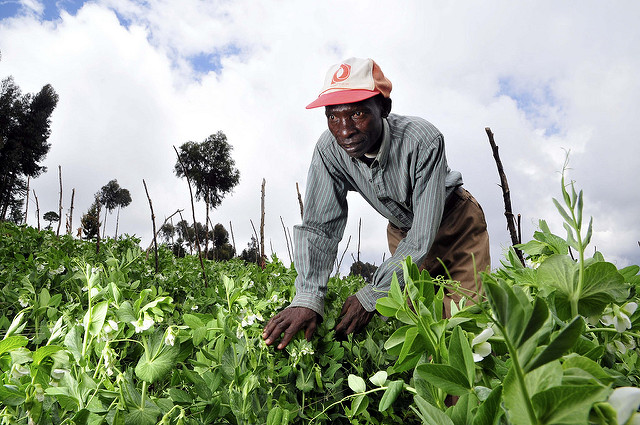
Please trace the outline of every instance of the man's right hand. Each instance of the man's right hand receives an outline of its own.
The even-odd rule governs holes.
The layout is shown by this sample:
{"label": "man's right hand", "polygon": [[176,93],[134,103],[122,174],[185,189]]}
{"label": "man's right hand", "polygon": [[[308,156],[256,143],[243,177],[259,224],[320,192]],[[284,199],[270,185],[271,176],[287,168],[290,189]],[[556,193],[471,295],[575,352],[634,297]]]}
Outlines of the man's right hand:
{"label": "man's right hand", "polygon": [[284,349],[299,330],[305,329],[305,337],[309,342],[321,319],[320,315],[313,310],[305,307],[290,307],[285,309],[276,315],[269,321],[265,327],[262,335],[267,345],[272,345],[284,332],[284,335],[277,347],[278,351]]}

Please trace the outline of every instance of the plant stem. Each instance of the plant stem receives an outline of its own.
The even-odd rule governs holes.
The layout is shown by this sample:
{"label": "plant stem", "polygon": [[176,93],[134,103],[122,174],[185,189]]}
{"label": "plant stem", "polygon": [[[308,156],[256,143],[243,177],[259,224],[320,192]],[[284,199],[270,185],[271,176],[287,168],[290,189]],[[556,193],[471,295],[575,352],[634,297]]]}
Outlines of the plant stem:
{"label": "plant stem", "polygon": [[528,415],[532,424],[537,424],[539,423],[533,407],[531,403],[531,399],[528,393],[525,380],[524,373],[519,363],[517,352],[510,339],[506,337],[506,329],[497,321],[494,323],[499,327],[500,331],[505,338],[504,341],[511,356],[513,363],[512,367],[513,367],[520,387],[527,410]]}
{"label": "plant stem", "polygon": [[141,401],[141,408],[143,409],[145,408],[147,387],[148,385],[147,381],[143,380],[142,388]]}

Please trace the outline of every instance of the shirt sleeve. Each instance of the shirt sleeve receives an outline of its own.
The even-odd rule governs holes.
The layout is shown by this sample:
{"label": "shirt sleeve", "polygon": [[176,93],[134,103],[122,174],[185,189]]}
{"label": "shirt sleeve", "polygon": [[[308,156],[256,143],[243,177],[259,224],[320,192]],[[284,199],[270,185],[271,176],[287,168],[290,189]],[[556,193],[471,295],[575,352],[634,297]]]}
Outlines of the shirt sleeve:
{"label": "shirt sleeve", "polygon": [[324,299],[327,289],[327,284],[337,253],[337,249],[346,225],[348,210],[346,198],[349,186],[345,179],[341,178],[342,174],[331,162],[330,154],[324,154],[320,148],[316,147],[308,174],[302,225],[294,226],[294,262],[297,273],[295,284],[296,293],[289,307],[307,307],[324,316]]}
{"label": "shirt sleeve", "polygon": [[422,144],[418,150],[418,157],[414,171],[415,180],[412,198],[414,216],[411,227],[406,236],[398,245],[395,253],[380,265],[373,277],[373,282],[362,288],[356,295],[358,299],[367,311],[374,311],[376,302],[379,298],[387,296],[394,271],[396,272],[400,285],[404,286],[402,267],[402,261],[408,256],[412,257],[413,262],[420,264],[424,261],[437,233],[442,217],[446,193],[445,181],[447,173],[447,165],[444,150],[444,141],[442,135],[438,135],[433,141]]}

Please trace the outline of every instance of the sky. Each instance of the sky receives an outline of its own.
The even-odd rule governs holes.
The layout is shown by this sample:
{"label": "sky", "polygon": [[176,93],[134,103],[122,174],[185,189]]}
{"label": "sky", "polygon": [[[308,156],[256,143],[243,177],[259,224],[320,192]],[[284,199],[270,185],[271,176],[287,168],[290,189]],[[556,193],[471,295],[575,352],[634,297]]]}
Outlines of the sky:
{"label": "sky", "polygon": [[[530,240],[544,218],[555,234],[566,235],[551,198],[561,199],[561,173],[568,153],[567,179],[584,192],[584,217],[593,217],[593,237],[587,255],[597,250],[619,267],[640,263],[640,167],[640,77],[640,4],[636,1],[476,1],[460,2],[424,1],[241,1],[0,0],[0,78],[13,77],[24,93],[34,93],[50,83],[60,97],[51,119],[51,149],[43,163],[49,170],[30,183],[38,198],[41,213],[58,209],[58,166],[63,175],[63,209],[66,214],[75,188],[73,223],[77,227],[99,189],[112,179],[131,192],[133,202],[120,213],[118,233],[140,236],[144,248],[151,242],[152,222],[142,180],[147,184],[158,226],[179,208],[186,219],[191,217],[187,182],[174,176],[175,153],[173,149],[188,141],[200,142],[220,130],[227,134],[241,182],[212,214],[211,220],[232,230],[237,251],[245,249],[260,221],[261,185],[265,179],[265,253],[275,253],[286,263],[290,262],[284,231],[301,222],[295,183],[304,194],[308,167],[316,140],[327,125],[321,108],[306,111],[305,106],[317,97],[328,67],[352,56],[373,58],[393,84],[393,113],[424,117],[444,133],[448,166],[462,173],[466,187],[482,205],[489,229],[493,267],[499,266],[510,243],[499,177],[485,129],[493,131],[508,180],[514,213],[521,215],[523,242]],[[358,251],[358,225],[361,219],[360,259],[378,265],[387,257],[386,222],[355,193],[349,193],[349,221],[338,254],[345,253],[340,272],[347,272]],[[34,198],[31,191],[27,223],[36,225]],[[107,217],[107,235],[115,232],[116,216]],[[196,205],[197,220],[204,221],[204,205]]]}

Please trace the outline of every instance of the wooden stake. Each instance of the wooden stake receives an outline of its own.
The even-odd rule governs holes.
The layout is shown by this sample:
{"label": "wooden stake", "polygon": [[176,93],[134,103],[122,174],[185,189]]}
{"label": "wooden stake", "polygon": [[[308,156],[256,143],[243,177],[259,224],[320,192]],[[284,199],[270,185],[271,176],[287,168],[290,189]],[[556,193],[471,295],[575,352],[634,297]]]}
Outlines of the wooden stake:
{"label": "wooden stake", "polygon": [[256,229],[254,225],[252,220],[250,218],[250,223],[252,227],[254,233],[255,239],[256,237],[256,242],[258,245],[256,255],[256,262],[262,266],[261,263],[263,263],[259,260],[258,256],[260,255],[260,253],[262,250],[261,246],[260,241],[258,238],[258,233],[257,235]]}
{"label": "wooden stake", "polygon": [[29,199],[29,194],[30,188],[29,190],[30,182],[30,177],[28,177],[27,182],[26,194],[25,207],[25,212],[24,217],[23,224],[26,224],[27,220],[28,213]]}
{"label": "wooden stake", "polygon": [[37,224],[37,228],[39,232],[41,230],[40,221],[39,208],[39,204],[38,199],[34,188],[33,193],[36,204],[36,210]]}
{"label": "wooden stake", "polygon": [[73,188],[72,191],[70,207],[68,220],[67,223],[68,228],[67,229],[67,233],[71,235],[73,227],[72,224],[73,218],[74,200],[75,192],[75,188]]}
{"label": "wooden stake", "polygon": [[237,255],[236,247],[235,242],[234,234],[233,232],[231,220],[229,223],[232,240],[234,255]]}
{"label": "wooden stake", "polygon": [[155,216],[154,213],[151,199],[149,195],[146,183],[143,178],[143,183],[144,187],[148,200],[150,206],[152,223],[153,233],[154,254],[155,258],[155,270],[157,274],[159,270],[158,263],[158,254],[156,234]]}
{"label": "wooden stake", "polygon": [[358,236],[357,255],[357,262],[360,262],[360,251],[361,233],[361,217],[359,220],[358,232]]}
{"label": "wooden stake", "polygon": [[56,235],[59,236],[61,223],[63,215],[62,214],[62,207],[63,193],[62,176],[61,171],[61,167],[59,164],[59,183],[60,187],[59,198],[59,217]]}
{"label": "wooden stake", "polygon": [[298,182],[296,182],[296,187],[299,205],[300,206],[300,210],[301,220],[303,219],[303,202],[301,194],[299,188]]}
{"label": "wooden stake", "polygon": [[[516,229],[515,219],[512,210],[509,187],[502,163],[500,159],[497,146],[494,140],[493,134],[490,128],[486,126],[485,130],[488,136],[490,144],[492,148],[494,159],[496,163],[501,183],[500,186],[502,190],[505,207],[505,215],[507,222],[507,227],[509,231],[513,246],[520,243]],[[521,250],[514,248],[515,251],[523,266],[526,266],[523,254]]]}
{"label": "wooden stake", "polygon": [[285,235],[285,239],[287,248],[288,254],[290,258],[290,262],[294,262],[293,261],[289,244],[289,240],[287,236],[287,231],[286,227],[282,218],[282,216],[280,216],[281,224],[282,222],[283,230]]}
{"label": "wooden stake", "polygon": [[264,232],[265,210],[265,186],[266,182],[264,177],[262,181],[261,196],[261,213],[260,236],[260,240],[261,252],[260,250],[261,258],[261,265],[264,269],[265,262],[264,243]]}
{"label": "wooden stake", "polygon": [[347,244],[343,253],[341,257],[339,262],[337,263],[336,276],[340,275],[339,274],[340,269],[344,256],[345,255],[350,243],[351,237],[352,236],[349,236]]}

